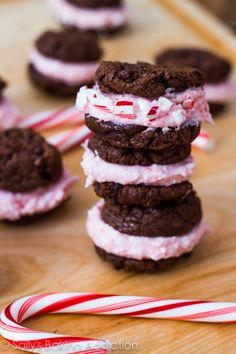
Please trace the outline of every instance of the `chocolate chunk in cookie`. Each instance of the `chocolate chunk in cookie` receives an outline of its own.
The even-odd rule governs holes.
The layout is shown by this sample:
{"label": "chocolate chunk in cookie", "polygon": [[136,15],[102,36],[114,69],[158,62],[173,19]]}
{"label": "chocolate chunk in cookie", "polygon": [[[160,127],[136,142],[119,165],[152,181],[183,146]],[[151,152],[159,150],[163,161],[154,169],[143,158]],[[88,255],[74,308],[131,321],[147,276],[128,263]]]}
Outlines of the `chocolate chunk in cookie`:
{"label": "chocolate chunk in cookie", "polygon": [[128,125],[120,125],[107,121],[102,121],[88,115],[86,115],[85,121],[88,128],[95,133],[101,136],[101,138],[117,148],[149,149],[158,150],[162,150],[181,145],[189,145],[198,135],[200,131],[200,123],[192,123],[187,125],[185,124],[177,128],[170,128],[167,130],[162,130],[162,128],[149,128],[144,126],[132,124]]}
{"label": "chocolate chunk in cookie", "polygon": [[136,149],[118,148],[113,146],[104,140],[103,140],[97,135],[93,135],[89,141],[88,146],[92,151],[96,151],[100,158],[108,162],[121,165],[133,166],[131,165],[148,166],[154,164],[164,165],[177,163],[186,159],[190,155],[191,151],[191,145],[180,145],[162,150],[154,150]]}
{"label": "chocolate chunk in cookie", "polygon": [[0,189],[16,192],[29,192],[41,187],[46,187],[60,179],[62,175],[63,168],[61,156],[55,147],[51,145],[42,137],[37,133],[33,131],[25,129],[11,129],[0,132]]}
{"label": "chocolate chunk in cookie", "polygon": [[193,187],[191,183],[187,181],[169,186],[157,186],[135,185],[122,185],[117,183],[109,182],[105,182],[101,183],[97,182],[94,183],[94,188],[97,195],[102,198],[112,200],[116,203],[123,205],[137,205],[145,207],[153,207],[167,201],[179,199],[184,197],[191,192]]}
{"label": "chocolate chunk in cookie", "polygon": [[210,83],[219,83],[226,80],[231,72],[232,66],[228,60],[217,55],[210,51],[201,49],[193,48],[175,48],[171,49],[168,49],[160,54],[156,58],[156,65],[163,65],[178,66],[183,67],[190,66],[196,68],[201,71],[204,81]]}
{"label": "chocolate chunk in cookie", "polygon": [[186,253],[179,257],[175,257],[167,259],[163,259],[156,261],[149,259],[139,260],[128,258],[118,256],[107,252],[101,248],[95,246],[96,251],[99,256],[105,261],[111,262],[116,270],[121,270],[139,272],[151,273],[159,271],[163,271],[167,269],[171,266],[177,261],[191,255],[191,253]]}
{"label": "chocolate chunk in cookie", "polygon": [[202,217],[201,203],[195,192],[190,192],[185,198],[175,201],[170,201],[160,207],[146,208],[138,206],[126,206],[117,204],[110,200],[106,202],[102,211],[102,217],[103,221],[122,233],[134,236],[141,236],[154,237],[161,236],[165,237],[176,236],[181,236],[190,232],[200,221]]}
{"label": "chocolate chunk in cookie", "polygon": [[167,89],[170,89],[174,92],[182,92],[189,88],[202,86],[203,84],[201,73],[197,70],[188,67],[184,68],[159,66],[159,67],[143,62],[139,62],[136,64],[125,63],[119,62],[103,61],[98,68],[95,76],[95,80],[98,85],[100,90],[104,93],[127,94],[131,94],[135,96],[143,97],[149,99],[156,99],[165,94]]}
{"label": "chocolate chunk in cookie", "polygon": [[102,56],[102,51],[98,40],[97,35],[90,33],[71,29],[64,31],[48,31],[44,33],[36,40],[35,45],[38,51],[43,55],[49,58],[59,60],[64,62],[73,63],[97,62]]}

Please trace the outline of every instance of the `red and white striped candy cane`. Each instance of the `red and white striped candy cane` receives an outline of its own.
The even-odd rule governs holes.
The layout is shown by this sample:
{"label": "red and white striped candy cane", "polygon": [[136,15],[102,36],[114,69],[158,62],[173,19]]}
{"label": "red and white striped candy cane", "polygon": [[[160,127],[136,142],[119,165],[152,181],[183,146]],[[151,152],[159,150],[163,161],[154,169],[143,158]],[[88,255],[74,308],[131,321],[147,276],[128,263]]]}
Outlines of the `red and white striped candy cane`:
{"label": "red and white striped candy cane", "polygon": [[84,114],[78,111],[78,109],[74,107],[67,107],[69,108],[56,109],[37,113],[20,118],[18,125],[21,128],[30,128],[37,131],[42,131],[48,129],[59,127],[66,125],[76,125],[84,123]]}
{"label": "red and white striped candy cane", "polygon": [[[89,92],[88,96],[85,97],[85,101],[88,98],[90,102],[95,108],[107,113],[113,114],[115,116],[120,118],[133,119],[135,118],[134,111],[134,105],[132,101],[130,101],[123,99],[117,99],[114,104],[108,97],[104,98],[104,96],[98,93],[96,90],[92,89],[85,88],[81,90],[85,91],[88,90]],[[81,96],[80,99],[81,101]]]}
{"label": "red and white striped candy cane", "polygon": [[215,146],[215,141],[212,135],[204,130],[202,128],[197,138],[192,142],[192,146],[197,149],[204,152],[210,152],[214,150]]}
{"label": "red and white striped candy cane", "polygon": [[92,293],[54,293],[29,296],[18,300],[7,307],[2,313],[0,319],[0,334],[15,347],[31,352],[44,354],[55,354],[55,352],[61,354],[71,353],[90,354],[105,354],[109,353],[110,342],[102,339],[91,339],[54,334],[50,334],[28,329],[20,325],[21,322],[32,317],[45,314],[51,314],[68,313],[106,315],[116,315],[130,317],[153,318],[203,322],[228,323],[236,323],[236,303],[217,302],[194,300],[175,300],[150,297],[107,295],[103,295]]}
{"label": "red and white striped candy cane", "polygon": [[84,124],[81,126],[70,129],[65,130],[49,137],[47,138],[48,142],[57,147],[61,152],[65,152],[70,150],[80,145],[92,135],[92,133]]}
{"label": "red and white striped candy cane", "polygon": [[133,102],[132,102],[125,100],[117,100],[116,103],[114,111],[114,115],[121,118],[132,119],[136,118],[135,117],[134,113]]}

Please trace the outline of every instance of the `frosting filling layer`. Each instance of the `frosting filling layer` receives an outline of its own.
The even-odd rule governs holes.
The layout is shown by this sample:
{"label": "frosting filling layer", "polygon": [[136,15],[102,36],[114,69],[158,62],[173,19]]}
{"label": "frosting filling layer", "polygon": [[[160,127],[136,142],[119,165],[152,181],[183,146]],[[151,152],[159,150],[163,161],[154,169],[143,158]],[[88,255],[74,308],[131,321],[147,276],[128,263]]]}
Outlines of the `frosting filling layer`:
{"label": "frosting filling layer", "polygon": [[32,215],[44,213],[55,208],[61,204],[65,200],[70,196],[72,186],[76,183],[77,177],[70,175],[68,171],[64,171],[62,178],[56,183],[51,185],[46,188],[40,188],[32,192],[28,193],[15,193],[8,191],[0,190],[0,220],[9,220],[14,221],[19,219],[23,217],[32,216]]}
{"label": "frosting filling layer", "polygon": [[93,81],[95,73],[99,64],[98,62],[86,63],[78,63],[78,64],[63,62],[59,60],[53,59],[46,57],[39,53],[36,49],[32,49],[30,53],[30,62],[37,70],[39,72],[45,76],[54,80],[62,81],[70,85],[84,84],[82,83]]}
{"label": "frosting filling layer", "polygon": [[81,164],[87,177],[86,187],[92,185],[95,181],[100,182],[112,182],[124,185],[132,184],[136,185],[140,184],[158,186],[167,186],[185,181],[189,179],[193,172],[195,167],[195,163],[192,157],[189,157],[183,161],[174,164],[164,165],[153,164],[149,166],[129,166],[110,163],[103,160],[99,157],[97,153],[90,150],[87,145],[88,141],[84,145],[85,150]]}
{"label": "frosting filling layer", "polygon": [[170,237],[157,237],[151,238],[143,236],[139,237],[133,236],[119,232],[104,222],[101,217],[101,211],[105,202],[101,199],[88,213],[87,228],[89,236],[97,246],[105,250],[106,252],[114,254],[118,256],[140,260],[147,259],[151,259],[157,261],[161,259],[166,259],[174,257],[178,257],[185,253],[192,251],[194,247],[198,244],[201,238],[208,230],[208,228],[202,221],[187,234],[183,236],[179,237],[174,236]]}
{"label": "frosting filling layer", "polygon": [[81,8],[72,5],[68,3],[64,0],[49,0],[49,3],[52,9],[56,16],[63,24],[77,27],[86,30],[92,29],[95,30],[102,30],[107,28],[110,29],[122,26],[126,23],[128,13],[126,7],[108,8],[104,7],[96,10],[88,8]]}
{"label": "frosting filling layer", "polygon": [[115,94],[108,94],[102,93],[96,84],[91,90],[86,86],[81,88],[77,96],[77,100],[76,107],[82,112],[104,121],[110,121],[117,124],[134,124],[157,128],[178,127],[187,122],[204,122],[202,121],[213,122],[211,117],[203,88],[195,88],[189,89],[181,93],[174,93],[167,89],[165,96],[162,96],[155,100],[150,100],[128,94],[121,95]]}
{"label": "frosting filling layer", "polygon": [[3,96],[0,100],[0,129],[8,129],[16,126],[19,120],[19,112],[15,105],[13,105],[11,101],[7,98]]}
{"label": "frosting filling layer", "polygon": [[232,81],[228,80],[218,84],[211,84],[209,83],[204,86],[206,94],[206,99],[210,102],[228,103],[229,102],[236,96],[236,83]]}

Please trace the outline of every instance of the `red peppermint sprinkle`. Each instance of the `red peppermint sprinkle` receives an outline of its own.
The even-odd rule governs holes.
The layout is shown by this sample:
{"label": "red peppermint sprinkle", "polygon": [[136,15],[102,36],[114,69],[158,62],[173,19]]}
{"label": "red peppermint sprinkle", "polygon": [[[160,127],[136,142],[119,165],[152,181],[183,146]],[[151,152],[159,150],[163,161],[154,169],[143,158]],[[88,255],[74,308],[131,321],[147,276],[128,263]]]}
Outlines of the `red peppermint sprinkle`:
{"label": "red peppermint sprinkle", "polygon": [[135,118],[133,106],[133,102],[129,101],[124,101],[125,100],[121,101],[117,101],[115,107],[114,113],[117,117],[125,119],[133,119]]}
{"label": "red peppermint sprinkle", "polygon": [[117,101],[116,104],[117,108],[119,106],[133,106],[133,103],[129,101]]}
{"label": "red peppermint sprinkle", "polygon": [[148,111],[148,116],[154,116],[155,115],[156,116],[157,115],[157,111],[159,108],[159,106],[155,106],[151,107],[151,108],[149,112]]}

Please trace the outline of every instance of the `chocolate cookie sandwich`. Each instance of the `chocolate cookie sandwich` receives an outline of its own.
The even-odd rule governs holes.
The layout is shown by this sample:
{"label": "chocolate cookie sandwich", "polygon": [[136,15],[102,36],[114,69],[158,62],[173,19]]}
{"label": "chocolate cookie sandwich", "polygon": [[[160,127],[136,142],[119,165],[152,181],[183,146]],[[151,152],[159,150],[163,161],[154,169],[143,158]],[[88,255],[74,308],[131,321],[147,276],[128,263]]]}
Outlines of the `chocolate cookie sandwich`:
{"label": "chocolate cookie sandwich", "polygon": [[201,71],[205,84],[206,98],[210,105],[211,114],[216,114],[222,111],[235,95],[236,91],[236,86],[230,78],[232,67],[231,63],[226,59],[207,50],[192,48],[175,48],[171,49],[168,49],[160,54],[156,58],[156,65],[187,66],[194,67]]}
{"label": "chocolate cookie sandwich", "polygon": [[75,28],[85,31],[93,31],[108,34],[116,33],[124,28],[127,22],[128,12],[123,0],[49,0],[49,3],[53,12],[58,20],[63,26]]}
{"label": "chocolate cookie sandwich", "polygon": [[19,118],[19,114],[18,110],[14,104],[7,98],[4,92],[6,87],[7,87],[7,83],[3,80],[0,77],[0,129],[7,129],[16,126],[17,123]]}
{"label": "chocolate cookie sandwich", "polygon": [[77,106],[86,116],[86,124],[95,134],[84,145],[85,151],[82,163],[87,179],[86,185],[94,185],[95,192],[103,199],[89,211],[87,225],[88,233],[95,245],[98,254],[119,269],[150,272],[165,268],[181,257],[192,251],[206,231],[206,226],[202,220],[201,203],[189,181],[196,165],[191,155],[191,141],[197,136],[202,121],[211,121],[200,72],[196,69],[159,67],[144,63],[131,64],[115,62],[102,62],[95,75],[96,83],[92,89],[82,88],[77,97]]}
{"label": "chocolate cookie sandwich", "polygon": [[211,118],[205,96],[202,77],[198,70],[190,68],[167,68],[163,66],[157,67],[147,63],[132,64],[116,62],[102,62],[97,71],[95,77],[96,85],[91,89],[83,87],[78,94],[77,105],[80,111],[86,112],[86,123],[89,128],[104,140],[119,148],[149,149],[162,150],[178,145],[188,145],[198,136],[201,121],[211,121]]}
{"label": "chocolate cookie sandwich", "polygon": [[[148,225],[147,214],[152,213],[151,209],[147,211],[139,208],[132,213],[132,219],[128,220],[127,232],[121,227],[122,232],[119,230],[118,223],[111,222],[113,214],[106,218],[103,216],[109,213],[106,203],[102,200],[89,211],[88,216],[87,227],[89,235],[93,241],[97,252],[104,260],[112,263],[116,269],[124,269],[129,271],[146,272],[152,272],[165,269],[171,265],[180,258],[190,253],[199,242],[201,238],[206,231],[206,227],[201,220],[197,223],[196,221],[200,219],[201,211],[200,209],[193,210],[194,219],[191,224],[188,223],[189,228],[185,227],[188,231],[179,235],[174,232],[174,224],[172,230],[168,230],[160,225],[162,223],[167,224],[172,218],[166,219],[156,219],[160,215],[155,215],[150,221],[156,220],[152,225],[153,229],[149,231],[149,235],[146,235],[145,226],[141,227],[139,224],[141,216],[147,219],[146,225]],[[158,230],[165,230],[167,234],[171,233],[171,236],[165,236],[158,234]],[[129,229],[135,219],[137,223],[135,230]],[[175,207],[171,211],[175,216]],[[158,225],[157,230],[154,228]]]}
{"label": "chocolate cookie sandwich", "polygon": [[72,187],[78,179],[72,176],[64,169],[61,156],[58,150],[37,133],[30,130],[22,129],[10,129],[0,132],[0,208],[0,220],[6,220],[15,221],[23,218],[45,213],[55,208],[69,198]]}
{"label": "chocolate cookie sandwich", "polygon": [[52,94],[64,96],[74,96],[82,85],[92,86],[94,79],[94,75],[102,55],[102,51],[98,39],[96,35],[91,33],[80,32],[73,30],[68,30],[63,32],[53,31],[48,31],[42,34],[35,42],[30,54],[30,62],[28,68],[30,77],[33,83],[38,87]]}

